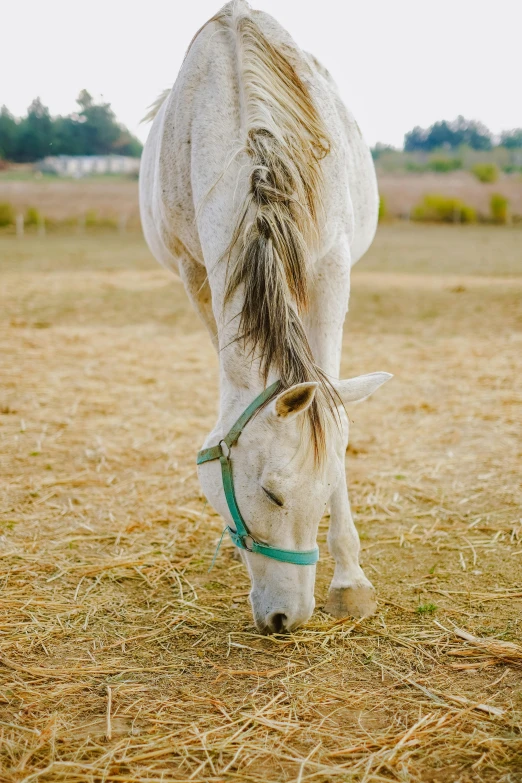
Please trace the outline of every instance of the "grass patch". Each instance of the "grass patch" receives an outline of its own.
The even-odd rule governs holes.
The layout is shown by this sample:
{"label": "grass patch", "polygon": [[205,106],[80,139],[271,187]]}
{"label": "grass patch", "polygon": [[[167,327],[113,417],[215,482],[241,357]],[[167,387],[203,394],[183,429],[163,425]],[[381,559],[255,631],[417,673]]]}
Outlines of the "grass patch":
{"label": "grass patch", "polygon": [[423,198],[420,203],[415,206],[411,213],[411,220],[424,222],[461,223],[469,224],[477,222],[477,213],[471,206],[464,204],[461,200],[437,194],[426,194]]}
{"label": "grass patch", "polygon": [[422,604],[416,607],[416,613],[422,616],[434,614],[438,608],[436,604],[430,602]]}

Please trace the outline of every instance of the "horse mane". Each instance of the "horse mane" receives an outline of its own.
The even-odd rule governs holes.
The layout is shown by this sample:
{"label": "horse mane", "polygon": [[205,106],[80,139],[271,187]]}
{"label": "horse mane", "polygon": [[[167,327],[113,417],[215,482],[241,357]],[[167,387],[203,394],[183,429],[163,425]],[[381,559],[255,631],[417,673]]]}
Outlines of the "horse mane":
{"label": "horse mane", "polygon": [[[305,85],[288,59],[267,40],[249,12],[249,6],[241,0],[235,0],[222,9],[221,16],[234,34],[239,80],[244,148],[250,160],[248,195],[228,249],[228,268],[225,302],[230,301],[235,292],[242,286],[243,302],[239,320],[239,338],[249,345],[252,356],[259,355],[261,371],[266,384],[271,367],[277,369],[283,389],[306,380],[320,383],[321,397],[332,405],[335,395],[323,372],[316,365],[301,319],[309,303],[311,249],[317,235],[323,181],[320,162],[331,150],[328,133]],[[317,397],[308,410],[316,458],[325,452],[325,424],[322,408]]]}
{"label": "horse mane", "polygon": [[[323,180],[320,162],[330,151],[329,134],[306,86],[287,57],[269,42],[252,16],[246,0],[232,0],[198,30],[188,48],[186,57],[198,35],[212,22],[220,23],[229,29],[234,40],[240,96],[243,148],[249,159],[249,190],[225,256],[228,260],[225,303],[229,302],[240,287],[244,296],[239,318],[239,339],[249,345],[252,356],[259,355],[261,373],[266,384],[271,369],[276,368],[283,388],[309,381],[319,382],[321,391],[308,410],[316,460],[325,452],[324,400],[332,412],[338,401],[331,385],[322,370],[316,365],[301,319],[309,303],[310,273],[310,257],[318,229]],[[154,118],[171,90],[165,90],[151,107],[146,120]]]}

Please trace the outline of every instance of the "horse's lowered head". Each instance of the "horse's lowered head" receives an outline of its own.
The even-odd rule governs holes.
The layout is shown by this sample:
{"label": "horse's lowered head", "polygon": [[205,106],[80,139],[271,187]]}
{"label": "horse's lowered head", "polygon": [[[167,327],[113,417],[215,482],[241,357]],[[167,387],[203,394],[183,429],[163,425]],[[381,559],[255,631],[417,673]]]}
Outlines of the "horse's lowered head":
{"label": "horse's lowered head", "polygon": [[318,391],[318,384],[314,382],[297,384],[279,393],[267,405],[262,403],[228,433],[215,429],[207,439],[207,449],[200,452],[199,476],[202,488],[211,505],[224,517],[240,550],[253,583],[250,597],[257,628],[264,633],[291,631],[308,620],[314,609],[315,562],[317,558],[316,541],[319,524],[329,500],[343,474],[348,422],[343,406],[366,398],[392,376],[384,371],[332,383],[338,399],[339,422],[330,420],[326,428],[324,453],[318,460],[312,445],[309,418],[303,415],[311,405]]}

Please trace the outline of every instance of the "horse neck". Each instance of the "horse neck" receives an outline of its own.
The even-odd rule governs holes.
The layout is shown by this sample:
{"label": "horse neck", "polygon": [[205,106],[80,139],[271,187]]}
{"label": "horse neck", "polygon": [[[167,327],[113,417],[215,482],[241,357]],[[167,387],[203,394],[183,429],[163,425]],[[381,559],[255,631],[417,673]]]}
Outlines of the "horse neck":
{"label": "horse neck", "polygon": [[[259,359],[254,358],[250,347],[242,338],[234,324],[238,322],[237,318],[232,318],[220,331],[218,327],[220,380],[219,424],[228,430],[246,407],[267,387],[280,378],[276,367],[271,368],[266,379],[262,373]],[[226,306],[224,314],[225,319],[230,308]]]}

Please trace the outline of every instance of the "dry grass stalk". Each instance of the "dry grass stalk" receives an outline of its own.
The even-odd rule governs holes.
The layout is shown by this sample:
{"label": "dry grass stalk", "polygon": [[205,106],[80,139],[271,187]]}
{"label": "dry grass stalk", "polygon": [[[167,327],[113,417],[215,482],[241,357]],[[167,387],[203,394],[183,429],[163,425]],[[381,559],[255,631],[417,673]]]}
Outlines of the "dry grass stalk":
{"label": "dry grass stalk", "polygon": [[[491,661],[501,661],[516,666],[522,666],[522,646],[512,642],[500,640],[493,638],[479,638],[460,628],[454,626],[451,631],[457,636],[467,641],[475,647],[493,657]],[[459,654],[468,654],[472,651],[464,650]],[[438,626],[446,630],[441,624],[436,621]],[[458,654],[455,650],[452,654]]]}
{"label": "dry grass stalk", "polygon": [[112,703],[112,690],[110,686],[107,686],[107,701],[106,724],[106,739],[111,741],[112,737],[111,711]]}

